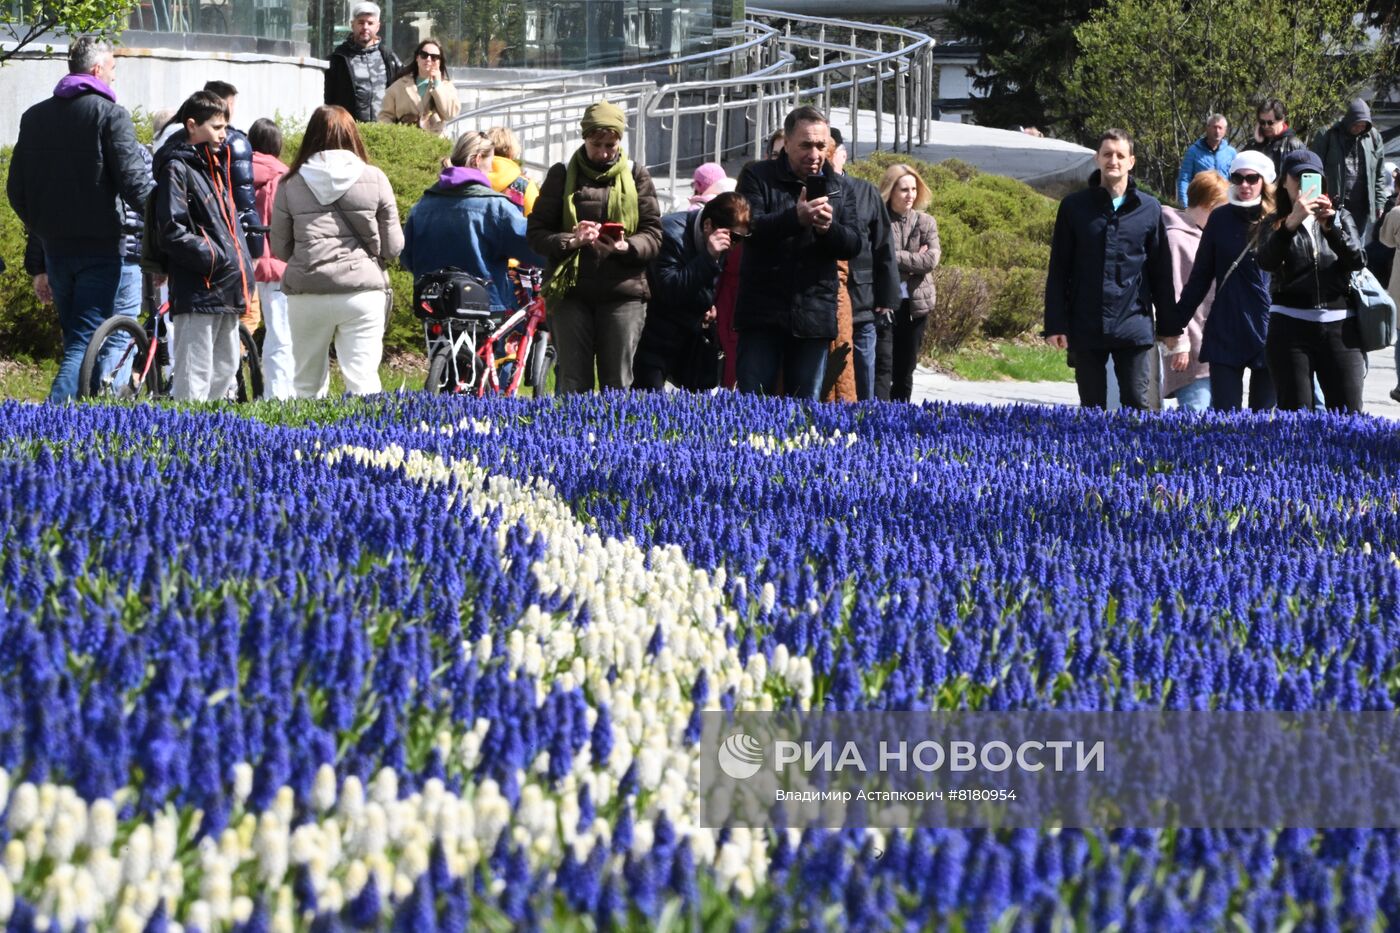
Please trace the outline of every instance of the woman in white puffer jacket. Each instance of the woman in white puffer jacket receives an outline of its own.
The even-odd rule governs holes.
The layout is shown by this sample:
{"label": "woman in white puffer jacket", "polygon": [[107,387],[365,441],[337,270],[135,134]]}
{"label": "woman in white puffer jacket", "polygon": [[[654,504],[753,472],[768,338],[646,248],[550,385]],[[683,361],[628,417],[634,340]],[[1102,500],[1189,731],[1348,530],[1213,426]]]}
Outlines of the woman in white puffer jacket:
{"label": "woman in white puffer jacket", "polygon": [[403,239],[393,192],[384,172],[369,163],[353,118],[340,106],[321,106],[312,113],[297,159],[280,185],[273,206],[270,235],[273,254],[287,263],[282,285],[287,297],[295,371],[294,388],[296,397],[323,397],[329,388],[329,348],[333,342],[348,393],[359,395],[381,392],[378,368],[382,358],[388,279],[383,265],[402,251]]}

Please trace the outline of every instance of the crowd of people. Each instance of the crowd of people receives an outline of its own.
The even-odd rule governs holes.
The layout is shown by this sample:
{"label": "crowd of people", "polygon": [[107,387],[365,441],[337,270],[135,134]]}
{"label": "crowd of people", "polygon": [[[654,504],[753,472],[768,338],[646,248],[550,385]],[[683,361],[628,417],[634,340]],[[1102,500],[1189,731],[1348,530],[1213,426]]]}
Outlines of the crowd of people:
{"label": "crowd of people", "polygon": [[54,304],[64,333],[65,356],[50,398],[73,398],[87,341],[107,317],[139,311],[143,268],[168,292],[175,398],[206,401],[231,397],[240,358],[239,324],[263,330],[264,394],[277,399],[326,395],[332,346],[348,393],[378,393],[384,334],[393,299],[385,264],[396,258],[415,277],[455,267],[481,278],[497,312],[515,306],[510,265],[544,267],[548,325],[557,355],[556,391],[736,387],[742,391],[817,399],[908,399],[941,252],[925,183],[909,165],[891,166],[880,187],[844,174],[845,146],[819,110],[802,106],[789,114],[769,159],[749,164],[735,180],[716,162],[696,168],[686,209],[665,214],[647,169],[625,151],[625,112],[605,100],[588,107],[580,124],[580,146],[536,185],[522,171],[520,142],[508,128],[461,132],[435,183],[401,222],[389,181],[366,153],[357,125],[375,116],[440,133],[457,106],[437,42],[420,42],[411,65],[401,70],[377,40],[378,8],[357,3],[350,37],[333,56],[326,80],[327,104],[313,111],[298,151],[286,162],[276,123],[258,118],[245,133],[233,126],[237,88],[212,80],[154,127],[152,147],[139,144],[129,113],[115,102],[113,50],[100,40],[79,39],[70,46],[68,77],[24,116],[9,175],[9,197],[30,235],[26,259],[40,299]]}
{"label": "crowd of people", "polygon": [[[1285,104],[1273,99],[1259,105],[1255,135],[1238,151],[1228,143],[1228,121],[1218,113],[1206,118],[1203,134],[1185,153],[1178,182],[1179,210],[1138,189],[1132,175],[1135,160],[1132,136],[1118,128],[1103,132],[1095,154],[1096,168],[1087,188],[1065,197],[1057,215],[1046,287],[1045,337],[1053,346],[1068,350],[1082,405],[1103,407],[1115,386],[1123,406],[1153,408],[1153,367],[1160,367],[1162,395],[1189,409],[1233,410],[1244,406],[1246,374],[1250,409],[1361,411],[1367,364],[1357,314],[1349,300],[1354,274],[1369,267],[1400,303],[1400,266],[1393,259],[1400,236],[1400,171],[1383,157],[1383,144],[1365,100],[1352,100],[1342,118],[1306,145],[1288,125]],[[1400,402],[1400,385],[1390,395]]]}
{"label": "crowd of people", "polygon": [[[439,43],[424,39],[405,68],[378,42],[378,6],[355,3],[351,37],[334,52],[326,79],[326,104],[312,113],[299,150],[284,162],[281,132],[272,120],[257,119],[244,134],[233,126],[237,89],[213,80],[155,126],[154,146],[141,146],[113,88],[115,57],[102,40],[80,39],[70,45],[69,74],[23,117],[9,175],[9,198],[30,236],[26,260],[39,299],[56,305],[65,351],[50,397],[72,398],[87,341],[105,318],[139,310],[143,267],[169,291],[176,398],[227,399],[240,361],[239,324],[262,328],[265,393],[275,399],[327,394],[332,346],[349,393],[376,393],[392,295],[386,265],[395,258],[416,277],[454,267],[481,278],[498,312],[515,306],[511,264],[543,267],[548,324],[557,354],[556,391],[736,387],[739,391],[811,399],[910,400],[942,252],[927,185],[911,165],[891,164],[878,185],[846,174],[842,135],[816,107],[794,108],[760,159],[731,179],[717,162],[696,168],[685,210],[665,214],[649,174],[625,149],[626,114],[605,100],[584,111],[578,147],[537,185],[522,171],[520,140],[507,128],[460,132],[439,176],[401,223],[388,179],[366,154],[357,124],[380,120],[442,133],[459,108]],[[1181,210],[1165,206],[1134,183],[1134,140],[1122,129],[1102,133],[1089,186],[1063,199],[1054,229],[1045,297],[1045,337],[1068,354],[1084,406],[1105,406],[1114,390],[1127,408],[1154,408],[1158,389],[1186,409],[1230,409],[1249,406],[1360,411],[1366,364],[1347,299],[1351,273],[1371,260],[1400,296],[1400,271],[1391,260],[1400,232],[1395,166],[1384,161],[1366,103],[1355,100],[1339,122],[1306,147],[1288,126],[1282,102],[1260,105],[1255,138],[1236,152],[1224,117],[1214,113],[1182,162]]]}

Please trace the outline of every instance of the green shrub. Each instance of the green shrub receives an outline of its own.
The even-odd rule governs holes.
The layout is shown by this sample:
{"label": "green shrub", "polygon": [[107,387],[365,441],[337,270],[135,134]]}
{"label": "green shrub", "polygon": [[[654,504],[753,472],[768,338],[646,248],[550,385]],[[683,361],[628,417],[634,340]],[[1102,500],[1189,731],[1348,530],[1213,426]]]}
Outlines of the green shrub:
{"label": "green shrub", "polygon": [[880,152],[848,165],[847,172],[878,184],[889,165],[908,164],[920,174],[932,193],[928,210],[938,222],[942,258],[938,277],[939,299],[926,333],[926,347],[945,351],[955,349],[979,332],[995,337],[1019,336],[1040,323],[1043,310],[1044,271],[1048,262],[1057,204],[1016,179],[983,173],[959,159],[932,165],[899,153]]}
{"label": "green shrub", "polygon": [[[22,225],[6,199],[0,199],[0,256],[7,270],[0,276],[0,343],[8,357],[56,358],[61,349],[61,335],[53,309],[41,305],[34,295],[31,276],[24,269],[25,234]],[[0,150],[0,179],[8,178],[11,150],[7,147]]]}
{"label": "green shrub", "polygon": [[999,277],[993,290],[988,315],[982,326],[983,334],[993,338],[1008,338],[1020,336],[1039,326],[1043,318],[1045,275],[1043,268],[1022,268],[1011,268]]}
{"label": "green shrub", "polygon": [[936,303],[926,327],[921,357],[926,356],[929,350],[956,350],[978,333],[989,313],[992,293],[987,278],[981,270],[941,266],[935,273]]}

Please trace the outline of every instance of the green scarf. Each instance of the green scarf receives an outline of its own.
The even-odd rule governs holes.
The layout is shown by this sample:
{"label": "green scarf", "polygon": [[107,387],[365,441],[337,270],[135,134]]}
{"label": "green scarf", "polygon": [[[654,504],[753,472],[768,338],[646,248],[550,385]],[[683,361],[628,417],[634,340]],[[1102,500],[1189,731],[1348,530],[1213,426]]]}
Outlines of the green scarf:
{"label": "green scarf", "polygon": [[[590,182],[606,181],[609,185],[606,221],[621,223],[627,236],[635,232],[639,222],[639,205],[636,185],[626,153],[620,150],[617,160],[604,171],[596,171],[587,161],[584,147],[579,146],[567,166],[563,200],[561,232],[571,231],[577,226],[578,220],[574,197],[581,175]],[[581,249],[572,251],[554,271],[544,290],[546,299],[561,297],[577,284]]]}

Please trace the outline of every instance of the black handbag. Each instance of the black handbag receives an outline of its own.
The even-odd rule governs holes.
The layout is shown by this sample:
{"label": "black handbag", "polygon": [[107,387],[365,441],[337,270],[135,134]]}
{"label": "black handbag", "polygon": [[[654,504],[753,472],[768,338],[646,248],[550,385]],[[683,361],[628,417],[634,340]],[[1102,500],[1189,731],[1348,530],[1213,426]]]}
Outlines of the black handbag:
{"label": "black handbag", "polygon": [[724,360],[724,353],[713,325],[705,325],[695,331],[681,358],[676,381],[679,386],[687,390],[700,392],[713,390],[721,384]]}

